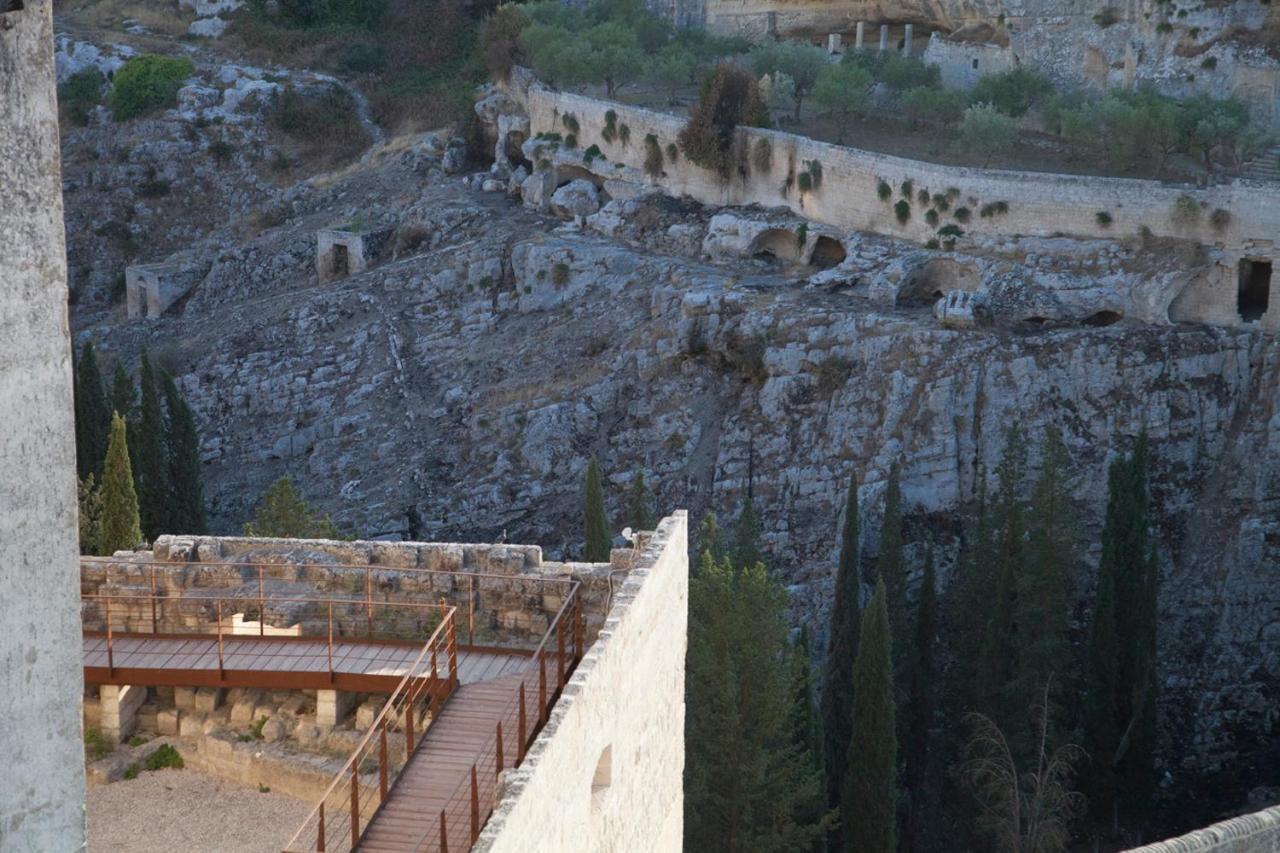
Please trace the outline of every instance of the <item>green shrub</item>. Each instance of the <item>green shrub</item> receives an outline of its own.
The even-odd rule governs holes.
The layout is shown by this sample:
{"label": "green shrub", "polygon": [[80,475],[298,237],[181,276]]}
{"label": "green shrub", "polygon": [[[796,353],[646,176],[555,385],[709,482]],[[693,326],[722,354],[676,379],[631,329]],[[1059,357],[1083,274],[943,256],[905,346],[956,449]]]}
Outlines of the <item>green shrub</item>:
{"label": "green shrub", "polygon": [[913,195],[913,182],[910,178],[902,182],[900,186],[900,192],[903,198],[909,200]]}
{"label": "green shrub", "polygon": [[195,71],[190,59],[169,57],[152,54],[131,57],[116,73],[107,102],[116,121],[124,121],[157,110],[175,106],[177,102],[177,94],[184,82]]}
{"label": "green shrub", "polygon": [[933,209],[928,209],[925,214],[925,221],[931,226],[937,227],[939,220],[939,213]]}
{"label": "green shrub", "polygon": [[1156,32],[1160,34],[1166,34],[1172,32],[1173,27],[1168,21],[1163,21],[1156,25]]}
{"label": "green shrub", "polygon": [[806,171],[798,173],[797,180],[797,184],[801,193],[809,192],[813,187],[812,176]]}
{"label": "green shrub", "polygon": [[925,244],[927,249],[936,250],[940,248],[940,244],[937,239],[931,238]]}
{"label": "green shrub", "polygon": [[900,92],[919,87],[939,87],[941,83],[940,68],[936,65],[927,65],[919,59],[893,55],[883,61],[876,78],[894,92]]}
{"label": "green shrub", "polygon": [[821,187],[823,176],[823,168],[821,162],[817,159],[806,162],[806,173],[809,175],[812,188],[815,191]]}
{"label": "green shrub", "polygon": [[561,122],[568,131],[573,134],[580,134],[580,125],[578,120],[573,113],[565,113],[561,118]]}
{"label": "green shrub", "polygon": [[701,94],[678,138],[678,142],[686,157],[695,164],[718,174],[722,180],[727,180],[735,168],[742,169],[745,164],[740,157],[737,128],[741,125],[768,126],[768,114],[755,77],[747,70],[728,63],[721,63],[704,81]]}
{"label": "green shrub", "polygon": [[569,266],[563,262],[557,262],[552,269],[551,277],[552,283],[558,287],[562,287],[569,282],[571,270]]}
{"label": "green shrub", "polygon": [[624,123],[618,127],[618,137],[620,142],[623,147],[628,147],[630,140],[630,127]]}
{"label": "green shrub", "polygon": [[598,145],[594,144],[587,148],[583,155],[583,162],[589,166],[593,160],[598,158],[605,159],[603,154]]}
{"label": "green shrub", "polygon": [[946,126],[952,125],[959,121],[963,112],[964,102],[962,98],[957,97],[955,92],[931,86],[918,86],[909,89],[902,94],[900,102],[904,114],[913,128],[921,122],[927,120]]}
{"label": "green shrub", "polygon": [[1003,113],[1016,118],[1027,113],[1031,108],[1054,92],[1054,87],[1049,78],[1033,70],[1022,68],[1017,68],[1006,72],[984,76],[977,83],[970,94],[970,103],[990,103]]}
{"label": "green shrub", "polygon": [[269,718],[266,716],[262,716],[256,720],[250,729],[250,736],[256,740],[261,740],[263,736],[262,732]]}
{"label": "green shrub", "polygon": [[1094,23],[1101,28],[1107,28],[1117,23],[1119,19],[1114,9],[1106,8],[1093,16]]}
{"label": "green shrub", "polygon": [[962,147],[968,152],[982,155],[984,167],[989,163],[992,157],[1007,152],[1012,146],[1017,134],[1017,124],[1014,119],[1001,112],[990,103],[977,103],[967,108],[964,113],[960,128],[960,138]]}
{"label": "green shrub", "polygon": [[316,92],[304,93],[290,87],[273,95],[266,117],[272,127],[284,133],[307,149],[310,154],[332,161],[336,161],[352,157],[366,146],[368,139],[358,117],[356,104],[350,93],[337,84],[331,84]]}
{"label": "green shrub", "polygon": [[932,197],[932,203],[939,211],[944,212],[948,210],[950,206],[950,199],[946,194],[936,193]]}
{"label": "green shrub", "polygon": [[617,115],[615,110],[610,109],[605,112],[605,125],[601,133],[602,138],[607,144],[611,144],[617,136]]}
{"label": "green shrub", "polygon": [[964,235],[964,231],[959,226],[952,223],[944,226],[938,229],[937,233],[940,238],[947,239],[953,239]]}
{"label": "green shrub", "polygon": [[184,762],[181,756],[171,744],[163,744],[148,755],[144,761],[144,768],[149,771],[153,771],[170,768],[175,769],[183,769]]}
{"label": "green shrub", "polygon": [[886,201],[892,196],[892,189],[890,185],[883,180],[879,180],[877,186],[877,194],[880,200]]}
{"label": "green shrub", "polygon": [[894,206],[895,216],[900,224],[904,224],[909,220],[911,209],[909,202],[905,200],[899,200]]}
{"label": "green shrub", "polygon": [[657,177],[663,174],[663,156],[662,149],[656,136],[651,133],[645,136],[645,152],[644,169],[647,174],[653,177]]}
{"label": "green shrub", "polygon": [[1200,206],[1191,196],[1183,194],[1175,201],[1173,213],[1173,219],[1180,224],[1191,224],[1198,220],[1200,213]]}
{"label": "green shrub", "polygon": [[673,163],[675,163],[679,154],[679,148],[674,142],[672,143],[668,143],[666,147],[667,158]]}
{"label": "green shrub", "polygon": [[962,223],[967,223],[971,217],[971,210],[967,207],[962,206],[956,208],[952,216],[958,221]]}
{"label": "green shrub", "polygon": [[1105,211],[1098,211],[1095,216],[1096,221],[1099,226],[1105,228],[1110,226],[1113,222],[1113,218],[1109,212]]}
{"label": "green shrub", "polygon": [[129,765],[125,770],[122,778],[126,780],[136,779],[142,769],[138,763],[134,762]]}
{"label": "green shrub", "polygon": [[114,751],[115,745],[98,728],[86,728],[83,736],[86,752],[90,760],[99,760]]}
{"label": "green shrub", "polygon": [[512,3],[503,3],[482,24],[479,31],[478,48],[484,66],[495,80],[507,80],[514,63],[522,57],[519,40],[521,33],[530,21],[521,8]]}
{"label": "green shrub", "polygon": [[74,125],[83,126],[88,124],[91,112],[102,100],[102,96],[106,81],[102,73],[95,67],[91,66],[71,76],[58,89],[58,103],[63,113]]}
{"label": "green shrub", "polygon": [[1209,220],[1212,226],[1217,230],[1222,231],[1230,224],[1232,216],[1228,210],[1221,208],[1216,208],[1210,215]]}
{"label": "green shrub", "polygon": [[206,150],[213,159],[220,164],[224,164],[230,161],[234,153],[234,147],[223,138],[218,138],[210,141]]}
{"label": "green shrub", "polygon": [[797,237],[798,247],[802,250],[807,241],[808,233],[808,223],[803,221],[797,230]]}
{"label": "green shrub", "polygon": [[1209,56],[1204,59],[1201,64],[1201,67],[1206,70],[1214,70],[1217,66],[1217,57]]}
{"label": "green shrub", "polygon": [[758,139],[753,147],[753,165],[758,172],[766,173],[771,170],[772,160],[772,147],[770,141],[766,138],[762,137]]}

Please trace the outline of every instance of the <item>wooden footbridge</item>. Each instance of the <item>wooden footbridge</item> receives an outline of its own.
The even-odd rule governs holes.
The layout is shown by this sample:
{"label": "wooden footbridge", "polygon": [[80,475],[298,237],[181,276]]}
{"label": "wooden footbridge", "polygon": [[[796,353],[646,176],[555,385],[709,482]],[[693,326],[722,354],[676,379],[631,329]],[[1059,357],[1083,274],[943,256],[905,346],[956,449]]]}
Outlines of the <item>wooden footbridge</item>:
{"label": "wooden footbridge", "polygon": [[[343,763],[322,799],[288,844],[285,853],[362,850],[461,853],[472,847],[495,804],[500,772],[519,765],[584,651],[582,602],[578,582],[566,578],[445,572],[363,566],[306,566],[310,580],[299,586],[299,567],[210,564],[223,571],[193,584],[189,573],[209,568],[200,564],[127,563],[87,560],[81,565],[85,681],[89,684],[336,690],[388,694],[387,701],[352,755]],[[518,586],[522,601],[559,603],[538,643],[475,645],[475,604],[480,588]],[[385,576],[375,590],[374,574],[414,578],[413,588],[444,592],[432,602],[420,594],[388,592]]]}

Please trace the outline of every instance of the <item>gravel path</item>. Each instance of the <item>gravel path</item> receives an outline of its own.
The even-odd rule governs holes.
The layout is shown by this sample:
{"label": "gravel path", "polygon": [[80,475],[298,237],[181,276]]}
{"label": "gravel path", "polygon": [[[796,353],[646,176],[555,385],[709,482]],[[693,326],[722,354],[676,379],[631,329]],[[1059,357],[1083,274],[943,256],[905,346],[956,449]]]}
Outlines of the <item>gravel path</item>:
{"label": "gravel path", "polygon": [[262,793],[189,770],[165,770],[143,773],[135,780],[124,780],[90,789],[87,796],[88,853],[249,853],[278,853],[310,812],[312,804],[274,793]]}

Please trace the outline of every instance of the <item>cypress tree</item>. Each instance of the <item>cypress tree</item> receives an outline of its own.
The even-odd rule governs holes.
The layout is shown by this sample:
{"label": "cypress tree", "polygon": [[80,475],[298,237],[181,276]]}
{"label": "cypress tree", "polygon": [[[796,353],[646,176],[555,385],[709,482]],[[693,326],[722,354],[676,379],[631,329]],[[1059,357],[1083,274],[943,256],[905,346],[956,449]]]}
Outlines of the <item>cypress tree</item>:
{"label": "cypress tree", "polygon": [[109,556],[118,550],[130,550],[143,541],[139,518],[139,506],[129,457],[125,422],[113,412],[110,437],[103,467],[103,480],[101,488],[101,511],[98,546],[101,554]]}
{"label": "cypress tree", "polygon": [[74,397],[75,429],[78,476],[85,478],[92,474],[100,479],[111,427],[110,413],[108,409],[101,376],[92,342],[86,341],[74,366]]}
{"label": "cypress tree", "polygon": [[[697,540],[699,548],[699,553],[709,553],[713,560],[719,561],[725,557],[721,533],[715,513],[709,509],[704,516],[698,530]],[[697,570],[700,566],[700,561],[690,575],[696,575]]]}
{"label": "cypress tree", "polygon": [[885,506],[881,529],[877,562],[877,566],[880,576],[885,582],[891,630],[898,636],[905,636],[906,620],[906,583],[903,547],[902,512],[899,465],[895,462],[890,469],[885,492]]}
{"label": "cypress tree", "polygon": [[633,531],[638,530],[648,531],[655,529],[656,521],[652,508],[653,496],[646,485],[643,472],[638,470],[633,477],[627,511],[627,523]]}
{"label": "cypress tree", "polygon": [[760,526],[754,510],[753,501],[749,491],[743,502],[739,516],[734,526],[731,558],[734,565],[740,568],[764,562],[764,557],[760,544]]}
{"label": "cypress tree", "polygon": [[924,572],[916,610],[913,645],[911,652],[908,722],[907,769],[908,785],[911,790],[918,790],[925,780],[929,754],[929,741],[935,702],[935,677],[934,648],[937,632],[937,602],[935,584],[935,572],[933,552],[931,547],[926,553]]}
{"label": "cypress tree", "polygon": [[892,639],[888,609],[886,584],[881,576],[862,619],[858,653],[854,668],[854,692],[853,729],[848,758],[849,769],[841,814],[846,830],[846,849],[851,853],[892,853],[896,849],[897,797],[897,744],[895,716]]}
{"label": "cypress tree", "polygon": [[141,356],[140,380],[141,400],[136,436],[130,450],[136,450],[134,472],[143,534],[152,541],[169,527],[169,501],[172,490],[165,450],[165,425],[155,379],[148,355],[144,350]]}
{"label": "cypress tree", "polygon": [[822,808],[821,776],[810,750],[796,742],[795,649],[788,640],[784,612],[787,594],[769,576],[761,563],[739,567],[704,552],[695,578],[690,582],[690,618],[687,672],[686,848],[711,853],[789,853],[810,848],[824,835],[831,818]]}
{"label": "cypress tree", "polygon": [[203,534],[206,526],[198,449],[198,437],[192,411],[180,395],[172,377],[165,371],[162,375],[167,412],[166,425],[166,442],[172,492],[170,500],[170,522],[173,532],[188,534]]}
{"label": "cypress tree", "polygon": [[811,660],[811,650],[807,626],[802,626],[791,650],[792,668],[791,690],[792,698],[790,725],[793,743],[808,754],[816,770],[822,769],[823,744],[820,721],[815,704],[815,696]]}
{"label": "cypress tree", "polygon": [[609,562],[611,547],[611,539],[604,501],[601,473],[596,459],[593,455],[589,462],[586,476],[585,497],[585,520],[584,527],[585,543],[583,551],[583,560],[587,562]]}
{"label": "cypress tree", "polygon": [[1156,716],[1156,623],[1157,567],[1153,548],[1149,542],[1149,501],[1147,489],[1147,442],[1145,434],[1139,436],[1132,455],[1112,461],[1108,474],[1108,499],[1098,574],[1097,597],[1087,645],[1085,713],[1086,748],[1091,757],[1090,790],[1094,803],[1117,819],[1121,810],[1139,815],[1148,808],[1154,784],[1154,757]]}
{"label": "cypress tree", "polygon": [[132,417],[137,395],[133,381],[125,369],[122,361],[118,360],[115,366],[111,391],[111,403],[112,409],[128,422]]}
{"label": "cypress tree", "polygon": [[[831,630],[826,659],[821,708],[827,798],[830,807],[837,807],[843,795],[846,780],[847,762],[852,725],[853,693],[853,670],[860,627],[860,581],[858,497],[856,477],[852,477],[847,491],[831,619]],[[843,846],[843,830],[838,826],[832,833],[830,848],[840,850]]]}
{"label": "cypress tree", "polygon": [[102,499],[101,490],[96,483],[92,473],[87,478],[78,480],[79,530],[80,554],[93,555],[100,553],[101,533]]}

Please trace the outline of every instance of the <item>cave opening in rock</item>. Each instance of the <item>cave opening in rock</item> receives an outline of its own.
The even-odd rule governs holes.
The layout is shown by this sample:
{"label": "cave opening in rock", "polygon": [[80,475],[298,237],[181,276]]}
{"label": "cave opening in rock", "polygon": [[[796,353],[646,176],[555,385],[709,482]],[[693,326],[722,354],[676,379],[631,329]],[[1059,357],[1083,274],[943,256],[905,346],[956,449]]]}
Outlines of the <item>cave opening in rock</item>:
{"label": "cave opening in rock", "polygon": [[348,246],[338,243],[333,246],[332,263],[332,277],[337,278],[346,277],[349,273],[349,257]]}
{"label": "cave opening in rock", "polygon": [[1082,321],[1084,325],[1091,326],[1108,326],[1118,322],[1123,318],[1121,313],[1109,310],[1102,310],[1088,316]]}
{"label": "cave opening in rock", "polygon": [[825,235],[819,235],[817,239],[810,257],[810,262],[813,266],[825,269],[837,266],[846,259],[846,250],[840,241]]}
{"label": "cave opening in rock", "polygon": [[518,131],[510,131],[504,141],[504,152],[511,163],[513,169],[523,166],[527,172],[533,172],[533,165],[525,156],[522,149],[526,135]]}
{"label": "cave opening in rock", "polygon": [[1244,322],[1255,322],[1265,314],[1269,305],[1269,295],[1272,271],[1272,262],[1268,260],[1242,259],[1239,264],[1238,275],[1237,312]]}

